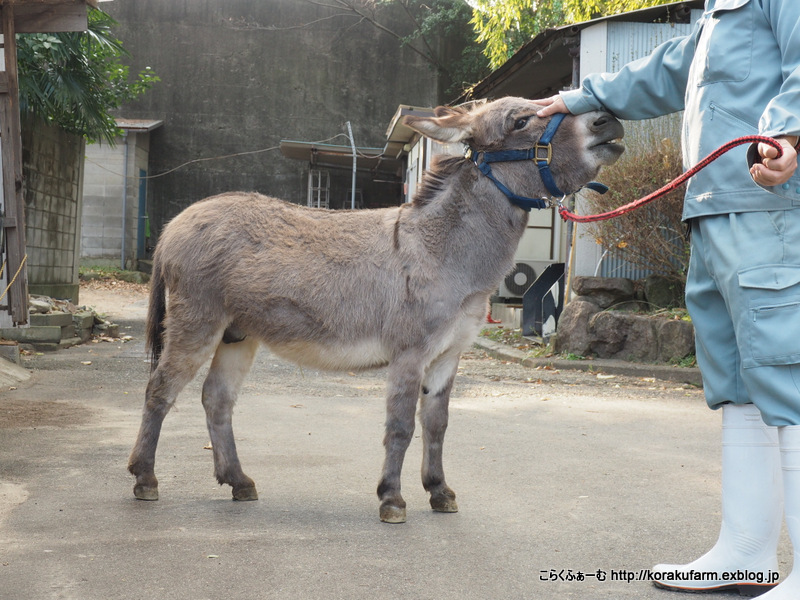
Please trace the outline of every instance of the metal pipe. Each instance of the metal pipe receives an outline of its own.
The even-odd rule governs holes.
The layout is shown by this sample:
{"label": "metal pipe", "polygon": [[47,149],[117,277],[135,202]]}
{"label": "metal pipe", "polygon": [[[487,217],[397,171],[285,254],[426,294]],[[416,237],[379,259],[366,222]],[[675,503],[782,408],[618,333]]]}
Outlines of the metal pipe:
{"label": "metal pipe", "polygon": [[357,155],[350,120],[346,124],[348,132],[348,136],[351,144],[353,159],[351,187],[351,209],[355,209],[356,180],[357,166]]}
{"label": "metal pipe", "polygon": [[127,207],[128,166],[129,153],[128,136],[128,131],[123,131],[123,142],[125,146],[124,155],[123,180],[122,207],[122,228],[121,251],[121,270],[125,270],[126,266],[126,231],[127,219],[126,220]]}

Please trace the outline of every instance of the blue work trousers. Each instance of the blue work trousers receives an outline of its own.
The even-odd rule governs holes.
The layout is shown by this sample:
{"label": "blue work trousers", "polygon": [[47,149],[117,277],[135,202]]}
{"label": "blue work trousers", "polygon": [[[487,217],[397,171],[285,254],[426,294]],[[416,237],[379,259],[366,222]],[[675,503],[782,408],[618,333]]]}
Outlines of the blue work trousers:
{"label": "blue work trousers", "polygon": [[769,212],[749,212],[699,217],[692,220],[692,249],[686,288],[686,301],[695,329],[698,364],[702,372],[706,399],[710,407],[715,409],[726,403],[754,403],[759,409],[766,424],[774,426],[800,425],[800,210],[781,210]]}

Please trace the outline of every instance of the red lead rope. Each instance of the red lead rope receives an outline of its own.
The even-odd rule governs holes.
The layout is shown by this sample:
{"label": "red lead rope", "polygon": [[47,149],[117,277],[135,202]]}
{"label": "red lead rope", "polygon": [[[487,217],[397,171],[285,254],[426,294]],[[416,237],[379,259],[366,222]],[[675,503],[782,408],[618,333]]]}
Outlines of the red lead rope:
{"label": "red lead rope", "polygon": [[736,138],[725,144],[710,154],[693,167],[658,190],[640,199],[607,212],[593,215],[576,215],[561,205],[558,210],[562,219],[580,223],[596,222],[613,218],[627,213],[671,192],[701,170],[727,152],[738,146],[749,143],[765,143],[777,149],[779,158],[783,153],[783,148],[776,139],[763,136],[746,136]]}

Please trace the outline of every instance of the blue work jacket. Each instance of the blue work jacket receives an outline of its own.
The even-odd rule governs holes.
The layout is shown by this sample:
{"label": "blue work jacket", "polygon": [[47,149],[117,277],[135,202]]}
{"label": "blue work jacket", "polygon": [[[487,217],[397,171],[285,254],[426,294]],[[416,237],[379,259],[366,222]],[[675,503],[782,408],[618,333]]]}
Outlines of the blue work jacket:
{"label": "blue work jacket", "polygon": [[[650,118],[683,110],[682,145],[684,167],[689,168],[723,144],[737,137],[758,134],[773,137],[780,135],[800,135],[800,0],[706,0],[704,13],[689,36],[675,38],[659,46],[648,56],[630,63],[614,74],[594,74],[585,78],[580,89],[560,93],[568,108],[576,114],[603,108],[622,119],[634,120]],[[764,210],[784,210],[800,207],[800,172],[782,186],[761,188],[751,179],[746,159],[746,146],[739,146],[690,179],[684,203],[683,219],[707,215]]]}

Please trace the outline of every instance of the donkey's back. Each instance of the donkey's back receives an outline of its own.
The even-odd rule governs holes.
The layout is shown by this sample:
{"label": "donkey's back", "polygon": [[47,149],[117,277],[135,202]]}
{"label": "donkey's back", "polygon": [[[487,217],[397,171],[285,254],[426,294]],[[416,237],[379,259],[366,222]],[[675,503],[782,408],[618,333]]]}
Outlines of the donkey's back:
{"label": "donkey's back", "polygon": [[[165,322],[166,304],[155,298],[150,316],[151,350],[162,344],[180,329],[201,327],[213,338],[240,340],[247,336],[261,341],[278,354],[303,365],[327,369],[351,369],[383,366],[392,360],[398,346],[429,346],[459,319],[461,300],[453,294],[453,273],[437,274],[435,261],[408,235],[414,220],[405,219],[401,208],[354,211],[332,211],[310,209],[251,192],[218,195],[189,207],[165,228],[154,257],[154,280],[162,279],[172,304],[181,311],[179,316],[170,311]],[[152,296],[164,293],[154,283]]]}

